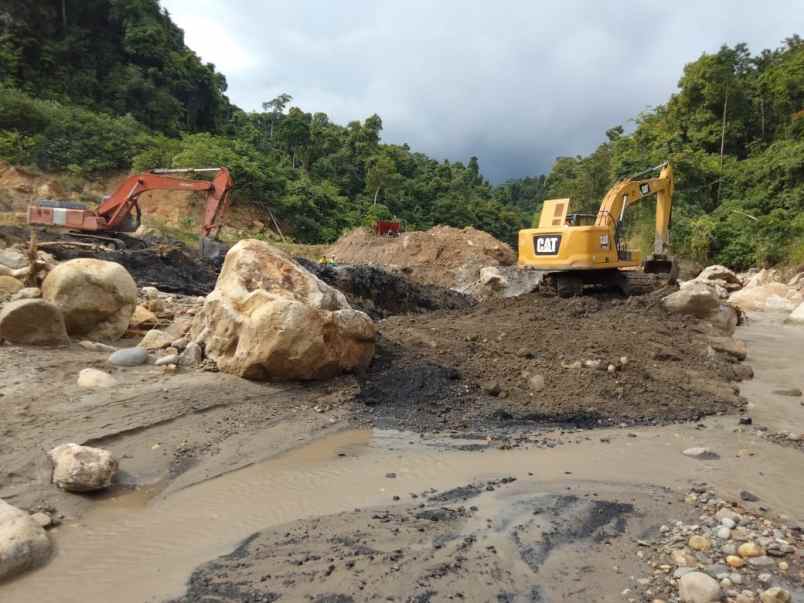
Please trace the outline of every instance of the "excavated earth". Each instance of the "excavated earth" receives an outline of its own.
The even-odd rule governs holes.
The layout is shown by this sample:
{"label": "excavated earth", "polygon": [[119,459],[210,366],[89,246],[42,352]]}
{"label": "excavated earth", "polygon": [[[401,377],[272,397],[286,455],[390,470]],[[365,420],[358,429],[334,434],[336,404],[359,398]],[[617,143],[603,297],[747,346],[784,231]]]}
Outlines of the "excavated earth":
{"label": "excavated earth", "polygon": [[[743,404],[730,380],[734,379],[734,364],[723,356],[710,355],[706,335],[708,326],[692,318],[667,315],[651,297],[623,299],[609,296],[590,296],[569,300],[533,294],[512,299],[492,301],[463,310],[444,310],[422,315],[399,315],[380,322],[381,337],[374,363],[362,380],[358,399],[366,405],[362,413],[383,426],[420,430],[451,428],[474,428],[485,424],[558,423],[587,426],[627,423],[655,424],[697,420],[709,414],[736,412]],[[586,367],[588,360],[600,368]]]}

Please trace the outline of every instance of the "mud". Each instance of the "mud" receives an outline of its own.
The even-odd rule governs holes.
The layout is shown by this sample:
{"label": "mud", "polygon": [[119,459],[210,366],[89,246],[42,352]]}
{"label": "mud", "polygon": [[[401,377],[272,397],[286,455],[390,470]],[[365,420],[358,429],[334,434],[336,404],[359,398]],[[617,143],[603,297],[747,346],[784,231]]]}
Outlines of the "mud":
{"label": "mud", "polygon": [[[653,424],[696,420],[711,414],[737,412],[744,404],[728,380],[732,364],[728,359],[707,354],[706,326],[695,320],[668,316],[647,297],[625,300],[607,295],[566,300],[534,294],[513,299],[487,302],[465,310],[441,311],[423,315],[396,316],[380,322],[381,337],[374,363],[362,381],[358,400],[366,404],[364,414],[375,418],[380,426],[413,429],[474,428],[497,424],[563,424],[587,427],[614,424]],[[544,387],[532,386],[533,376],[543,377]],[[586,360],[600,363],[599,369],[583,366]]]}
{"label": "mud", "polygon": [[373,318],[378,319],[397,314],[419,313],[442,309],[461,309],[470,307],[476,302],[469,296],[450,289],[433,285],[417,283],[400,274],[387,271],[379,267],[366,265],[322,265],[297,256],[296,260],[305,268],[327,283],[343,292],[352,306],[365,312]]}

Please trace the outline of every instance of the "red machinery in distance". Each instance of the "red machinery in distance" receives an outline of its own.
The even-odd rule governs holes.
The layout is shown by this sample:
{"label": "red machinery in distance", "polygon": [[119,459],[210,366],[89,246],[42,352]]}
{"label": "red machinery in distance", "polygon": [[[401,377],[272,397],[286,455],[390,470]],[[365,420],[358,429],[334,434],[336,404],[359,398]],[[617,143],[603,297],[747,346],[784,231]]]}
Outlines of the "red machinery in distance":
{"label": "red machinery in distance", "polygon": [[401,231],[401,224],[399,221],[379,220],[375,222],[374,227],[375,234],[382,236],[399,236]]}
{"label": "red machinery in distance", "polygon": [[[141,214],[138,199],[143,192],[157,190],[183,190],[195,192],[207,192],[203,223],[201,229],[202,253],[206,241],[216,238],[221,228],[223,216],[229,204],[233,182],[228,169],[222,168],[211,168],[159,169],[129,176],[112,194],[104,199],[96,210],[91,210],[74,203],[40,201],[28,207],[28,224],[58,226],[88,233],[99,232],[132,232],[141,224]],[[212,181],[171,177],[166,174],[195,174],[215,172]],[[132,220],[132,210],[137,216]]]}

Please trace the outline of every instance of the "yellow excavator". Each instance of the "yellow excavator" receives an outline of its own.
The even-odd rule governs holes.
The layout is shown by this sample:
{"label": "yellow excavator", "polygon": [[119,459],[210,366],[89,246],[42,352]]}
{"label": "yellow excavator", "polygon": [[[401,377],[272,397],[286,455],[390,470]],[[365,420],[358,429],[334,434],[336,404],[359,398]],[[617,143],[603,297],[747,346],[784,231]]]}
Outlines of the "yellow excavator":
{"label": "yellow excavator", "polygon": [[[563,297],[581,295],[586,285],[616,286],[626,295],[637,295],[649,292],[676,279],[678,268],[673,258],[667,255],[673,188],[672,170],[669,163],[665,163],[618,182],[606,194],[596,214],[569,213],[570,199],[546,200],[543,205],[538,228],[520,230],[518,238],[519,248],[518,263],[521,268],[530,268],[545,271],[542,287]],[[626,244],[623,219],[628,208],[654,195],[656,202],[656,222],[654,252],[643,262],[639,251],[627,249]],[[641,177],[655,173],[659,176],[647,178]]]}

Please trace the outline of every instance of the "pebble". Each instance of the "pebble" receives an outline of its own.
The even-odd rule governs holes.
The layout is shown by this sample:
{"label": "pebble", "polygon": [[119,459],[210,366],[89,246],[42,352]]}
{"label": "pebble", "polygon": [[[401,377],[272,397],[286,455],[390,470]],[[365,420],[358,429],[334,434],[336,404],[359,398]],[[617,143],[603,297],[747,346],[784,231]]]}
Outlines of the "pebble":
{"label": "pebble", "polygon": [[685,575],[680,579],[679,586],[679,593],[681,601],[687,603],[707,603],[720,601],[721,597],[721,588],[716,580],[704,573],[694,571]]}
{"label": "pebble", "polygon": [[89,389],[107,388],[116,386],[119,382],[111,375],[98,369],[92,368],[85,368],[80,371],[77,380],[78,387]]}
{"label": "pebble", "polygon": [[760,594],[760,601],[763,603],[789,603],[792,599],[791,594],[782,588],[778,587],[773,587],[766,590]]}
{"label": "pebble", "polygon": [[723,516],[725,517],[720,518],[720,521],[721,525],[727,528],[732,529],[736,527],[736,523],[732,518]]}
{"label": "pebble", "polygon": [[117,350],[112,346],[97,342],[86,340],[81,340],[78,345],[85,349],[92,351],[105,352],[114,352]]}
{"label": "pebble", "polygon": [[[724,508],[719,509],[715,515],[715,518],[719,520],[721,524],[726,526],[730,528],[734,528],[736,524],[740,522],[741,518],[739,514],[728,508],[724,507]],[[728,519],[730,523],[723,522]]]}
{"label": "pebble", "polygon": [[110,363],[116,366],[124,366],[128,367],[139,366],[148,361],[148,355],[145,349],[138,347],[131,347],[118,350],[111,355],[108,360]]}
{"label": "pebble", "polygon": [[789,564],[785,561],[780,561],[778,565],[780,571],[786,572],[789,568]]}
{"label": "pebble", "polygon": [[731,555],[736,555],[737,551],[737,546],[734,542],[730,542],[723,545],[720,549],[723,554],[728,556]]}
{"label": "pebble", "polygon": [[760,546],[754,542],[750,541],[742,544],[738,547],[738,553],[741,557],[746,558],[756,557],[763,556],[764,552]]}
{"label": "pebble", "polygon": [[595,369],[599,369],[601,366],[602,362],[599,360],[586,360],[582,363],[586,368]]}
{"label": "pebble", "polygon": [[748,562],[751,566],[758,567],[772,566],[775,565],[775,561],[771,557],[764,555],[748,558]]}
{"label": "pebble", "polygon": [[757,502],[761,499],[759,497],[747,490],[742,490],[739,494],[741,500],[748,502]]}
{"label": "pebble", "polygon": [[692,535],[689,539],[688,544],[690,548],[697,551],[701,551],[705,552],[711,550],[712,547],[711,542],[708,538],[698,535]]}
{"label": "pebble", "polygon": [[745,562],[743,558],[739,556],[735,555],[730,555],[726,557],[726,562],[730,567],[735,568],[740,568],[744,566]]}
{"label": "pebble", "polygon": [[42,512],[38,512],[31,515],[31,519],[41,527],[45,528],[51,525],[53,521],[51,517],[48,513]]}
{"label": "pebble", "polygon": [[170,355],[164,356],[156,360],[155,365],[160,366],[171,364],[176,364],[178,359],[178,354],[172,354]]}
{"label": "pebble", "polygon": [[723,540],[727,540],[730,538],[731,534],[731,529],[727,527],[723,526],[719,528],[718,529],[716,533],[718,538],[722,539]]}
{"label": "pebble", "polygon": [[674,564],[681,567],[693,566],[697,564],[696,558],[685,550],[678,549],[674,549],[671,553],[671,558]]}
{"label": "pebble", "polygon": [[704,447],[692,447],[684,450],[683,453],[686,456],[693,458],[704,459],[715,458],[718,456],[708,448]]}

